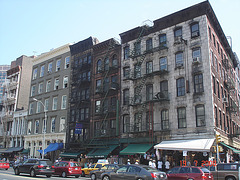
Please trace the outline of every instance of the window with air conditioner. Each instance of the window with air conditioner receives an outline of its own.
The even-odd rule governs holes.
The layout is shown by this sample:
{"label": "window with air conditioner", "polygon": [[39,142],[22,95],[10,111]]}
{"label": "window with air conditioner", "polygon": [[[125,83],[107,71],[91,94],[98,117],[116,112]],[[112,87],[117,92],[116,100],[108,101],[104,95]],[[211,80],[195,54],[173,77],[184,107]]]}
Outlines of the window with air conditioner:
{"label": "window with air conditioner", "polygon": [[200,35],[199,30],[199,24],[200,23],[196,22],[192,24],[191,25],[191,38],[194,38],[199,36]]}

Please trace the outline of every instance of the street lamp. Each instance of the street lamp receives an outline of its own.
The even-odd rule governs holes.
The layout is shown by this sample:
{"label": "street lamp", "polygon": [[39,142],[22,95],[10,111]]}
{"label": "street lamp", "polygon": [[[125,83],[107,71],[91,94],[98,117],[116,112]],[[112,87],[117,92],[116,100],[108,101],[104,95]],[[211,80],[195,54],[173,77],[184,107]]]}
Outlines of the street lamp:
{"label": "street lamp", "polygon": [[46,127],[47,115],[47,111],[44,104],[43,103],[43,102],[35,98],[33,98],[34,101],[39,102],[41,103],[44,108],[44,112],[45,116],[44,125],[43,137],[42,148],[42,159],[44,159],[44,155],[45,143],[45,139]]}

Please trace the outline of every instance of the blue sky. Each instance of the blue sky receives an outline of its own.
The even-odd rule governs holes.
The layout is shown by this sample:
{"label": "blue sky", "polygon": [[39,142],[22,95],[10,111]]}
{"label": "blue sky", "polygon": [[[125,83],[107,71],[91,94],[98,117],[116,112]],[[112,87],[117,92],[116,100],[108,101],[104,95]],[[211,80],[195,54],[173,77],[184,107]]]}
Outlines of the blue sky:
{"label": "blue sky", "polygon": [[[111,38],[115,38],[120,39],[119,34],[135,27],[142,25],[143,21],[148,20],[152,21],[203,1],[201,0],[0,0],[0,65],[7,64],[22,55],[39,55],[52,49],[66,44],[80,41],[91,36],[98,38],[101,42]],[[240,32],[239,34],[240,24],[238,19],[240,16],[240,0],[209,0],[226,35],[232,37],[233,50],[240,58]]]}

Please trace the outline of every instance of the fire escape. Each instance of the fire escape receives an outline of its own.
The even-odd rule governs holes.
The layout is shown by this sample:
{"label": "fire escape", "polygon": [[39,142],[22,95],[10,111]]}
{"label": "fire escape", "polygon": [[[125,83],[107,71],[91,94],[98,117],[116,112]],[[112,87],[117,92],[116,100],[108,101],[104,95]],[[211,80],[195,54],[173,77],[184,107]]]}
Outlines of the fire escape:
{"label": "fire escape", "polygon": [[223,58],[222,63],[226,70],[226,75],[224,79],[224,85],[228,93],[228,97],[226,93],[224,97],[223,98],[223,102],[226,106],[226,110],[229,114],[230,120],[229,133],[229,137],[232,138],[237,136],[240,135],[239,133],[235,133],[234,127],[231,126],[234,124],[233,119],[235,115],[239,113],[238,109],[239,105],[235,102],[237,102],[237,98],[236,95],[237,95],[235,87],[235,82],[233,76],[232,68],[232,64],[230,62],[231,60],[229,56],[228,59],[224,59]]}
{"label": "fire escape", "polygon": [[[119,69],[118,65],[119,61],[117,61],[117,64],[111,64],[111,67],[110,64],[110,60],[115,52],[116,49],[119,43],[114,39],[110,39],[107,45],[106,51],[103,59],[100,69],[98,69],[99,72],[101,77],[101,81],[100,84],[96,85],[95,94],[98,98],[100,100],[100,104],[96,105],[95,106],[95,115],[94,113],[95,118],[99,119],[98,123],[97,127],[94,127],[94,132],[92,141],[88,144],[90,145],[95,141],[100,138],[106,138],[118,136],[118,126],[117,119],[119,115],[118,114],[118,96],[119,90],[118,75]],[[116,123],[115,128],[111,127],[110,126],[110,119],[115,119],[116,117]],[[115,101],[111,102],[109,97],[116,97]],[[117,74],[114,79],[110,76],[113,74]],[[96,126],[96,124],[92,125]],[[120,57],[115,57],[118,58]]]}

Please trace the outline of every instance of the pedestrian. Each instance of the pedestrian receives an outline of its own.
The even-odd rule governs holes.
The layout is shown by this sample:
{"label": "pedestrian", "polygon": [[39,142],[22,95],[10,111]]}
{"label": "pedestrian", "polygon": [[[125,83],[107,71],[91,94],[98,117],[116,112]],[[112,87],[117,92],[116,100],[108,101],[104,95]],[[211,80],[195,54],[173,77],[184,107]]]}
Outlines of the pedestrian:
{"label": "pedestrian", "polygon": [[130,163],[130,159],[128,159],[127,162],[128,165],[132,164]]}
{"label": "pedestrian", "polygon": [[156,170],[156,165],[155,158],[152,163],[152,168],[155,168]]}
{"label": "pedestrian", "polygon": [[162,171],[162,164],[163,164],[161,160],[159,160],[158,163],[158,169]]}
{"label": "pedestrian", "polygon": [[168,160],[166,160],[165,165],[166,170],[167,172],[170,168],[170,164]]}
{"label": "pedestrian", "polygon": [[135,163],[135,164],[139,164],[139,160],[137,159]]}

